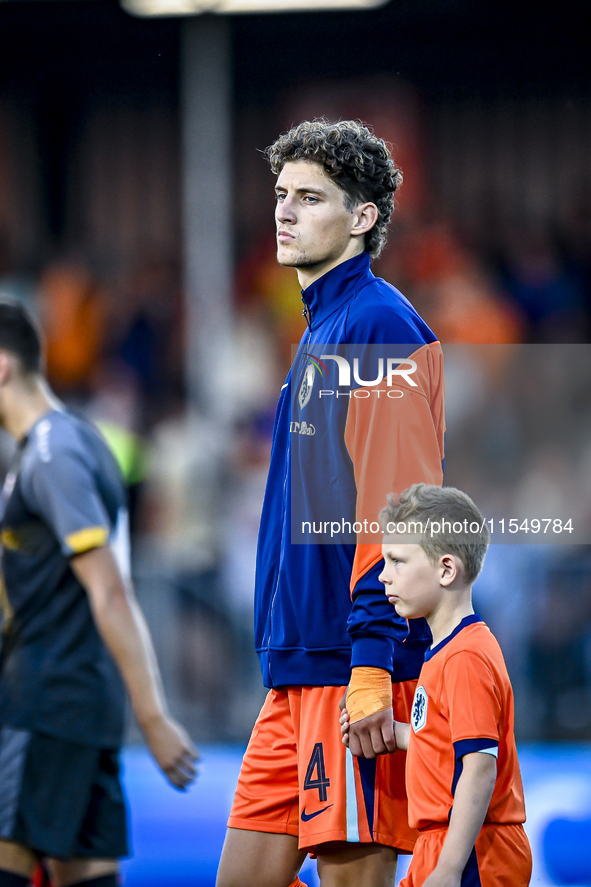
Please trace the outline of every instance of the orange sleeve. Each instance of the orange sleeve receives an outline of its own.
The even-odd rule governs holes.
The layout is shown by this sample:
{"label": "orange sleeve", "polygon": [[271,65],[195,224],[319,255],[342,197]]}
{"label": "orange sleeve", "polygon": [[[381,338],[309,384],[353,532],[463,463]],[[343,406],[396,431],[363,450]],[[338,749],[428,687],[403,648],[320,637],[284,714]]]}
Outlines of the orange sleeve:
{"label": "orange sleeve", "polygon": [[494,674],[482,657],[476,651],[461,651],[452,656],[446,661],[443,674],[442,699],[442,711],[449,721],[452,742],[456,743],[466,739],[488,738],[498,741],[502,702],[499,688],[496,683]]}
{"label": "orange sleeve", "polygon": [[[417,386],[412,386],[407,378],[401,376],[389,387],[385,378],[379,386],[357,390],[351,398],[345,430],[345,443],[353,464],[357,491],[356,520],[371,531],[359,533],[350,589],[381,559],[381,532],[377,524],[378,514],[385,505],[388,492],[401,493],[414,483],[420,482],[441,485],[443,480],[444,438],[445,434],[443,356],[440,344],[436,342],[420,347],[411,357],[418,367],[412,378]],[[368,391],[367,396],[356,393]]]}

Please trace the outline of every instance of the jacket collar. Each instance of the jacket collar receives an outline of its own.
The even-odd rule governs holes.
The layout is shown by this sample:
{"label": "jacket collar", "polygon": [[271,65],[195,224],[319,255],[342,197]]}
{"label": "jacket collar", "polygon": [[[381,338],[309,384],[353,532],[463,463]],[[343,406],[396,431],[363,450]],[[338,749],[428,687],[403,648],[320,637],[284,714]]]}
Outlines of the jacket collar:
{"label": "jacket collar", "polygon": [[361,282],[373,277],[370,267],[370,253],[364,252],[336,266],[302,291],[302,299],[310,314],[311,328],[315,329],[329,316],[344,306],[352,297],[358,288]]}

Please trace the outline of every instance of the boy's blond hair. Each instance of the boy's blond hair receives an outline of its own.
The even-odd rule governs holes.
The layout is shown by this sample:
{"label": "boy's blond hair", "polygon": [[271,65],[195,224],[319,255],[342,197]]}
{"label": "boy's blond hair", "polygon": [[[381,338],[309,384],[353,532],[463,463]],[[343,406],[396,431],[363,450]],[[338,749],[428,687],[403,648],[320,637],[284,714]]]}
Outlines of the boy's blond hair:
{"label": "boy's blond hair", "polygon": [[432,563],[436,563],[441,554],[451,554],[457,556],[463,565],[465,583],[472,584],[481,571],[490,538],[488,526],[481,513],[468,495],[454,487],[442,487],[420,483],[413,485],[397,498],[388,494],[388,504],[380,513],[379,517],[384,535],[419,536],[419,543]]}

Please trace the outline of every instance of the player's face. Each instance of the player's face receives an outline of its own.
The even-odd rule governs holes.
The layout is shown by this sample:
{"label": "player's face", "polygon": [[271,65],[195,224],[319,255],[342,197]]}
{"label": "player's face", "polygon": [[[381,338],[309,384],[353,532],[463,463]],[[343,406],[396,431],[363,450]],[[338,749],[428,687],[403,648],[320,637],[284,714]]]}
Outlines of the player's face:
{"label": "player's face", "polygon": [[441,601],[443,592],[440,582],[440,573],[438,567],[430,562],[421,545],[408,543],[398,544],[387,536],[381,549],[384,559],[384,567],[379,579],[385,586],[385,592],[389,601],[395,608],[398,615],[408,618],[428,617],[434,613]]}
{"label": "player's face", "polygon": [[280,264],[298,269],[301,283],[306,286],[341,262],[363,251],[365,227],[359,225],[359,212],[347,210],[344,204],[344,193],[324,171],[320,164],[299,160],[286,163],[278,177],[276,187],[277,204],[275,213],[277,233],[277,260]]}

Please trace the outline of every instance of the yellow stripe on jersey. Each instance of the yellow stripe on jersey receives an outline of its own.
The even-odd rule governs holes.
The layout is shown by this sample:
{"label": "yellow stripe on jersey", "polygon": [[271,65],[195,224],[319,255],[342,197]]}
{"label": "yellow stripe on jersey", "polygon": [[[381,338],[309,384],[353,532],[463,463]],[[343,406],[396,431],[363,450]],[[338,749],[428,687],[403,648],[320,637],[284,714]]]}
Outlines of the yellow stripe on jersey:
{"label": "yellow stripe on jersey", "polygon": [[108,542],[109,530],[105,527],[97,526],[83,529],[71,534],[66,538],[66,542],[73,552],[77,554],[85,552],[91,549],[104,546]]}
{"label": "yellow stripe on jersey", "polygon": [[0,613],[2,613],[1,628],[2,632],[6,632],[8,629],[12,620],[13,612],[8,596],[2,574],[0,572]]}
{"label": "yellow stripe on jersey", "polygon": [[18,550],[20,546],[19,538],[13,530],[6,528],[1,531],[0,540],[2,545],[6,548],[10,550]]}

